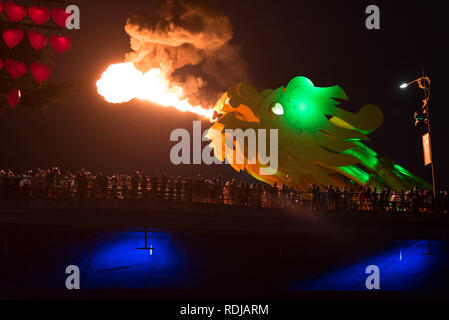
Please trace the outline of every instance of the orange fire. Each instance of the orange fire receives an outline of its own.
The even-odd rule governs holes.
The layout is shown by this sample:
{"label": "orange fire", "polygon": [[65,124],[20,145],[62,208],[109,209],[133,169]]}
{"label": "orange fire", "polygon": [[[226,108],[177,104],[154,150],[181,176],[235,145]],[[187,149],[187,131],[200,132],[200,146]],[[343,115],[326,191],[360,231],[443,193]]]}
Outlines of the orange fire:
{"label": "orange fire", "polygon": [[130,62],[124,63],[113,64],[108,67],[97,82],[97,92],[104,97],[107,102],[114,103],[124,103],[136,98],[142,100],[147,100],[165,107],[173,107],[182,112],[191,112],[211,120],[213,116],[213,109],[206,109],[198,105],[193,107],[187,98],[183,98],[183,91],[182,87],[172,84],[164,74],[162,70],[157,68],[150,69],[148,72],[144,73],[135,68],[134,64]]}

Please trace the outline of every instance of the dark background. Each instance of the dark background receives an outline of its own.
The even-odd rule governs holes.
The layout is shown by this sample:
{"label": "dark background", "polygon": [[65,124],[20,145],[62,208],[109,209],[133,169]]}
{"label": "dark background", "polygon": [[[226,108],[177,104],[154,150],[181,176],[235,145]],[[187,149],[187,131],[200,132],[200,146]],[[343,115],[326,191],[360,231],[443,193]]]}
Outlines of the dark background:
{"label": "dark background", "polygon": [[[404,90],[399,89],[400,84],[418,78],[423,67],[432,81],[431,107],[433,138],[438,184],[445,187],[449,181],[448,154],[446,146],[448,111],[444,102],[449,87],[444,70],[447,54],[444,48],[447,38],[447,15],[440,1],[303,1],[212,1],[217,8],[229,17],[234,27],[234,43],[242,46],[254,84],[258,89],[275,88],[287,84],[292,77],[300,75],[307,76],[318,86],[341,85],[350,98],[349,105],[353,111],[368,103],[378,104],[384,110],[385,124],[370,136],[373,140],[368,144],[381,154],[391,158],[415,173],[430,181],[430,167],[424,168],[420,134],[413,124],[413,112],[420,106],[423,93],[414,85]],[[127,17],[134,12],[156,9],[157,1],[117,0],[99,1],[77,0],[70,3],[79,5],[81,12],[81,30],[68,32],[73,41],[73,47],[59,58],[54,79],[72,78],[84,80],[82,88],[63,103],[52,106],[46,112],[9,110],[0,116],[0,167],[18,170],[55,165],[70,169],[83,168],[117,170],[144,169],[148,171],[165,171],[181,174],[201,173],[208,176],[217,173],[227,176],[236,175],[232,168],[225,166],[174,166],[170,164],[169,151],[173,144],[169,140],[170,132],[177,127],[191,129],[195,116],[137,101],[120,105],[107,104],[96,92],[95,83],[109,64],[122,61],[125,53],[129,52],[129,38],[123,28]],[[366,30],[365,25],[365,9],[371,3],[380,7],[381,30]],[[203,130],[209,125],[205,120]]]}

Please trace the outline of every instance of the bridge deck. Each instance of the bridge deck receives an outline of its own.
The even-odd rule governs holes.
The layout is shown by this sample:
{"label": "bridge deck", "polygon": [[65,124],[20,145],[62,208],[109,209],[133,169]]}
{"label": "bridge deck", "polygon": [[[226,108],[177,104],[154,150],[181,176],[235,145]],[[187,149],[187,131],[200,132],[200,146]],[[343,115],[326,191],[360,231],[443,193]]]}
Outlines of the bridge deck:
{"label": "bridge deck", "polygon": [[173,203],[165,201],[143,200],[99,200],[67,201],[39,200],[26,202],[0,202],[0,226],[5,227],[63,228],[126,229],[152,228],[183,232],[239,234],[256,234],[288,236],[315,234],[338,236],[363,236],[396,238],[411,237],[416,239],[439,238],[449,238],[449,220],[448,215],[399,212],[395,213],[381,212],[314,211],[302,208],[273,209],[188,203]]}

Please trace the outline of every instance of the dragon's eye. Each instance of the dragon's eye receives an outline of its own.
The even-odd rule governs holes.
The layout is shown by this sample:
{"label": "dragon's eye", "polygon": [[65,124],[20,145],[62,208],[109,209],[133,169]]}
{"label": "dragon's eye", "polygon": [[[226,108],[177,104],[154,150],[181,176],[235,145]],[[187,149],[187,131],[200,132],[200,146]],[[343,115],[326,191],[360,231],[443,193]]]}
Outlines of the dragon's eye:
{"label": "dragon's eye", "polygon": [[277,116],[280,116],[284,114],[283,105],[278,102],[276,102],[272,104],[270,108],[271,113]]}

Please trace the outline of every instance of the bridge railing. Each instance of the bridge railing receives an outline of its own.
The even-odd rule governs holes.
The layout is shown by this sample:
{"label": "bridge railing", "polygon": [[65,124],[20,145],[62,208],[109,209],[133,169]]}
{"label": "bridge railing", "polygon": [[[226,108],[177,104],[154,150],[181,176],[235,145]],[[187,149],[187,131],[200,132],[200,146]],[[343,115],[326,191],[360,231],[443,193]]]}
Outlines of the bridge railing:
{"label": "bridge railing", "polygon": [[165,181],[153,181],[149,179],[144,183],[135,184],[129,181],[125,183],[119,180],[112,182],[110,178],[107,184],[99,186],[92,180],[88,181],[83,187],[69,181],[58,181],[54,183],[32,183],[28,185],[14,184],[3,185],[0,189],[0,199],[26,200],[31,199],[77,200],[82,199],[119,199],[124,201],[132,199],[138,199],[211,204],[231,206],[272,208],[295,208],[300,207],[314,210],[360,212],[411,212],[428,213],[437,211],[444,213],[448,212],[447,198],[434,199],[429,191],[418,194],[411,192],[404,193],[386,192],[326,192],[307,191],[301,192],[288,189],[276,189],[262,185],[245,187],[234,184],[225,186],[215,183],[200,183],[171,180]]}

